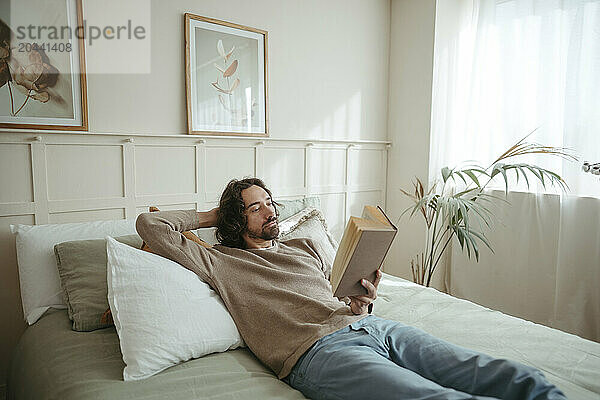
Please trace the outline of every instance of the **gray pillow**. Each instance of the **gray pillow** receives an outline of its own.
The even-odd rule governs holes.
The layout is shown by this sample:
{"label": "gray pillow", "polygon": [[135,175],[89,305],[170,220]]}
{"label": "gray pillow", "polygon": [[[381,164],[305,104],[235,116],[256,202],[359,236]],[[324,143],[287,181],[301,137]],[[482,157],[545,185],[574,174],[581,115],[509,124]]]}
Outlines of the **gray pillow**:
{"label": "gray pillow", "polygon": [[[96,239],[64,242],[53,246],[57,262],[57,266],[69,317],[73,322],[73,331],[91,331],[112,326],[112,319],[102,322],[102,317],[109,307],[107,299],[107,264],[106,239]],[[140,248],[142,244],[141,238],[137,235],[128,235],[115,238],[117,240],[133,247]]]}
{"label": "gray pillow", "polygon": [[279,221],[286,219],[306,208],[312,207],[320,210],[320,201],[319,197],[314,196],[295,200],[275,200],[282,206],[278,207],[279,215]]}

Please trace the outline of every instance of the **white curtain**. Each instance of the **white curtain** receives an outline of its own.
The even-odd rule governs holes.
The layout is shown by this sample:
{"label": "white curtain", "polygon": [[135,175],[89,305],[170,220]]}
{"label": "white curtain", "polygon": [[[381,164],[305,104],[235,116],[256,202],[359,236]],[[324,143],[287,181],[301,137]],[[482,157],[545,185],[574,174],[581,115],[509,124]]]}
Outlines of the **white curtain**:
{"label": "white curtain", "polygon": [[486,166],[506,149],[530,132],[535,131],[529,140],[547,145],[568,147],[582,159],[579,163],[558,158],[531,157],[523,161],[536,163],[557,172],[565,179],[571,190],[568,194],[534,185],[528,189],[522,180],[516,189],[527,193],[509,197],[511,207],[497,211],[502,220],[490,233],[496,253],[483,254],[479,265],[468,261],[454,248],[446,283],[452,293],[524,317],[596,340],[600,340],[600,189],[600,177],[580,171],[582,161],[600,162],[600,0],[437,0],[431,144],[430,151],[430,180],[438,179],[440,168],[472,160]]}

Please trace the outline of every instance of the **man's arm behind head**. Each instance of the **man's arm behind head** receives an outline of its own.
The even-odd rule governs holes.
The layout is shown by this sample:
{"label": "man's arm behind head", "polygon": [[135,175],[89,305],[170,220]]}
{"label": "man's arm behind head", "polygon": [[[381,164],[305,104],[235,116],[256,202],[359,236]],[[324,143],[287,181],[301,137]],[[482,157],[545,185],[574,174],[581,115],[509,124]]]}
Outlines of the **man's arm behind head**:
{"label": "man's arm behind head", "polygon": [[206,212],[197,212],[193,210],[168,211],[145,213],[139,215],[136,222],[136,229],[141,238],[146,242],[153,252],[176,262],[198,274],[204,281],[208,276],[207,267],[211,265],[210,255],[205,247],[187,238],[183,232],[204,227],[210,227],[215,219],[216,209]]}

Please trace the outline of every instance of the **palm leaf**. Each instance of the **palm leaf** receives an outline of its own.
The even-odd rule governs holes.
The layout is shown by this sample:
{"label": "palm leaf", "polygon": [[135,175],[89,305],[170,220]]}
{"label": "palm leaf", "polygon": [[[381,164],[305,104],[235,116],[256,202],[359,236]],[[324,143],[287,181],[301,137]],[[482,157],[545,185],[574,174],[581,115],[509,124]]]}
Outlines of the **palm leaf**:
{"label": "palm leaf", "polygon": [[470,193],[474,191],[479,190],[479,187],[475,187],[477,188],[473,188],[462,191],[454,195],[453,197],[457,198],[461,197],[466,194]]}
{"label": "palm leaf", "polygon": [[494,178],[496,175],[501,174],[504,180],[505,184],[505,193],[508,193],[508,180],[506,172],[506,165],[503,163],[498,163],[493,166],[493,167],[491,175],[491,178]]}
{"label": "palm leaf", "polygon": [[526,181],[527,186],[528,190],[530,186],[529,181],[527,175],[527,174],[524,170],[522,166],[519,166],[516,170],[520,171],[522,174]]}
{"label": "palm leaf", "polygon": [[488,228],[491,228],[493,214],[491,211],[484,207],[479,204],[478,204],[470,209],[475,213],[476,213],[479,218],[480,223],[480,227],[482,227],[481,225],[481,221],[483,221]]}
{"label": "palm leaf", "polygon": [[471,258],[471,250],[475,256],[476,260],[479,261],[479,246],[477,240],[481,241],[483,243],[493,252],[493,250],[486,237],[481,233],[471,229],[465,226],[456,226],[452,229],[456,234],[462,249],[466,248],[468,257]]}
{"label": "palm leaf", "polygon": [[468,169],[464,171],[465,174],[470,177],[473,182],[478,186],[476,187],[481,187],[481,186],[477,177],[473,172],[471,169]]}
{"label": "palm leaf", "polygon": [[455,181],[454,178],[454,176],[458,176],[462,179],[465,184],[465,185],[469,185],[468,184],[465,178],[460,170],[456,170],[458,171],[454,171],[452,175],[453,180]]}
{"label": "palm leaf", "polygon": [[468,232],[468,236],[467,236],[472,245],[473,249],[476,259],[477,263],[479,260],[479,249],[477,244],[475,240],[471,234],[473,232],[466,231]]}
{"label": "palm leaf", "polygon": [[442,178],[444,183],[446,183],[448,179],[452,172],[448,167],[443,167],[441,170]]}
{"label": "palm leaf", "polygon": [[471,235],[472,234],[478,238],[481,242],[485,244],[492,253],[495,252],[489,243],[488,239],[486,238],[484,234],[475,231],[471,231]]}

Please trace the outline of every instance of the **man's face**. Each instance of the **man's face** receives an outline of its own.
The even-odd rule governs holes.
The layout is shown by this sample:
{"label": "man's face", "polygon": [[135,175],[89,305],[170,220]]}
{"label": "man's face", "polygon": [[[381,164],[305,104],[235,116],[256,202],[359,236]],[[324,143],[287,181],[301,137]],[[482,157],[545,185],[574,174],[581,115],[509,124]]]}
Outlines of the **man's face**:
{"label": "man's face", "polygon": [[245,208],[244,212],[247,218],[247,230],[246,234],[249,239],[268,240],[275,239],[279,234],[279,228],[274,206],[271,198],[267,192],[259,186],[254,185],[240,192],[244,201]]}

